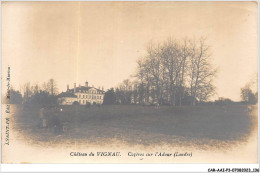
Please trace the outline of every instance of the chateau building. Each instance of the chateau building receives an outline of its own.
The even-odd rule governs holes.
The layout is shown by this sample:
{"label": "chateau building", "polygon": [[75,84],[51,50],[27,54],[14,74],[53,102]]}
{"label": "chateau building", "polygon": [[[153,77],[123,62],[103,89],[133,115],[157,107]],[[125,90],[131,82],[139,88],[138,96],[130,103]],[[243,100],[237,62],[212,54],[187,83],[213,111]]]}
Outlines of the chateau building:
{"label": "chateau building", "polygon": [[88,86],[88,81],[87,83],[86,81],[84,86],[78,85],[80,86],[76,87],[76,83],[74,83],[74,88],[72,89],[69,88],[69,85],[67,85],[67,91],[62,93],[58,95],[59,99],[58,97],[59,104],[64,105],[72,105],[76,100],[80,105],[93,104],[102,104],[103,102],[105,92],[104,91],[103,86],[101,90],[100,87],[98,89],[93,86],[91,87]]}

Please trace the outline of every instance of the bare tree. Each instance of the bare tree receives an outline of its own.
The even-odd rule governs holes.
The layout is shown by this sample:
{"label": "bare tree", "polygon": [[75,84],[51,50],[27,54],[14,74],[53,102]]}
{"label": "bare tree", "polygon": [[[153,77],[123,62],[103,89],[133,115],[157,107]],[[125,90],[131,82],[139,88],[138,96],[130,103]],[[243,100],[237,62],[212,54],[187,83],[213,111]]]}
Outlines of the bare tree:
{"label": "bare tree", "polygon": [[161,55],[161,48],[160,44],[154,45],[152,43],[147,47],[147,52],[148,54],[147,58],[146,56],[149,69],[150,72],[152,77],[151,77],[149,81],[151,84],[152,85],[150,89],[151,89],[151,93],[153,94],[152,100],[154,103],[154,101],[158,103],[162,98],[161,99],[162,87],[162,83],[163,67]]}
{"label": "bare tree", "polygon": [[184,90],[185,78],[187,74],[187,60],[190,56],[188,45],[188,40],[185,38],[183,41],[183,45],[182,43],[180,51],[181,57],[181,63],[180,76],[180,80],[179,85],[180,83],[179,90],[179,105],[183,104],[182,103],[182,100],[184,96]]}
{"label": "bare tree", "polygon": [[141,104],[143,104],[144,100],[144,95],[145,95],[144,91],[145,75],[145,71],[144,64],[142,60],[143,59],[139,59],[137,62],[137,74],[134,76],[137,77],[137,82],[139,82],[139,84],[135,84],[139,87],[137,87],[137,91],[139,96],[138,98],[138,102]]}
{"label": "bare tree", "polygon": [[50,79],[47,84],[48,90],[50,95],[56,95],[58,92],[58,90],[56,82],[54,79]]}
{"label": "bare tree", "polygon": [[31,96],[33,93],[33,86],[31,86],[30,82],[28,82],[24,84],[22,88],[24,89],[22,89],[24,93],[24,98],[26,98],[26,99],[30,97],[31,97]]}
{"label": "bare tree", "polygon": [[258,93],[257,91],[254,93],[251,88],[252,87],[252,83],[250,82],[248,83],[242,88],[241,89],[241,96],[240,94],[242,101],[243,101],[248,104],[253,104],[257,103],[258,96],[257,98]]}
{"label": "bare tree", "polygon": [[183,81],[182,77],[184,77],[184,73],[185,67],[182,66],[185,65],[183,55],[182,57],[181,47],[178,41],[170,39],[164,44],[164,45],[162,49],[162,58],[164,63],[163,64],[165,68],[165,72],[167,76],[167,79],[163,81],[165,82],[168,89],[169,100],[171,105],[175,105],[176,103],[176,97],[179,87],[183,85]]}
{"label": "bare tree", "polygon": [[54,95],[58,94],[58,90],[56,81],[54,79],[50,79],[49,81],[43,83],[41,89],[42,87],[42,91],[49,93],[50,95]]}
{"label": "bare tree", "polygon": [[206,43],[206,39],[202,38],[197,42],[193,40],[191,43],[191,48],[190,65],[189,67],[190,71],[189,75],[190,83],[190,94],[193,98],[192,105],[195,105],[197,99],[200,101],[207,101],[208,98],[213,94],[214,94],[215,88],[212,83],[217,71],[217,69],[213,68],[210,59],[209,47]]}
{"label": "bare tree", "polygon": [[42,91],[49,93],[49,89],[47,83],[48,82],[45,82],[43,83],[41,89],[42,87]]}
{"label": "bare tree", "polygon": [[[182,41],[176,40],[170,38],[161,44],[156,44],[150,43],[147,47],[147,55],[137,60],[138,67],[136,76],[139,82],[139,90],[140,99],[147,103],[153,103],[157,102],[162,103],[168,103],[171,105],[181,105],[184,97],[188,97],[192,98],[190,105],[195,105],[196,101],[206,101],[214,94],[215,88],[213,84],[213,80],[217,71],[211,63],[209,46],[206,43],[206,39],[192,40],[184,39]],[[187,98],[185,102],[187,102]]]}

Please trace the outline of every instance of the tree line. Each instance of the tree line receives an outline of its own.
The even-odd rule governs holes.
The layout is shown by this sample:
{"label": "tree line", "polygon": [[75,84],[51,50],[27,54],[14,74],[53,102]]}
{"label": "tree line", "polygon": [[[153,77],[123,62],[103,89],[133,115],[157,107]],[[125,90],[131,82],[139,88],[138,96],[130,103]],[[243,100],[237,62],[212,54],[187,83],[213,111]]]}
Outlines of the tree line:
{"label": "tree line", "polygon": [[[104,104],[136,104],[149,105],[153,104],[170,105],[195,105],[199,103],[208,103],[209,99],[215,94],[215,87],[213,83],[217,73],[217,69],[212,63],[210,46],[207,44],[207,40],[203,37],[198,39],[189,39],[187,38],[179,40],[170,38],[160,43],[155,43],[151,42],[147,45],[145,55],[137,59],[136,72],[130,76],[132,77],[124,80],[115,87],[110,89],[105,93],[104,100]],[[40,84],[31,85],[29,81],[23,85],[19,91],[15,90],[11,87],[11,99],[9,102],[17,104],[22,103],[43,104],[56,103],[58,91],[57,83],[53,78],[39,85]],[[245,86],[241,88],[241,100],[247,104],[256,104],[258,92],[254,92],[252,89],[252,82],[248,82]],[[220,99],[214,102],[217,104],[224,104],[233,102],[232,100],[224,98],[218,98]]]}
{"label": "tree line", "polygon": [[4,99],[4,102],[14,104],[56,104],[57,102],[57,96],[58,92],[57,83],[54,79],[50,79],[46,82],[42,83],[42,85],[38,84],[35,84],[33,85],[29,82],[26,83],[21,86],[20,91],[16,90],[15,89],[11,87],[10,92],[10,99],[7,99],[6,95]]}
{"label": "tree line", "polygon": [[248,104],[256,104],[258,101],[258,78],[257,74],[251,78],[250,81],[245,84],[245,86],[243,86],[240,90],[240,96],[243,103]]}
{"label": "tree line", "polygon": [[133,80],[128,79],[124,80],[120,85],[113,90],[115,93],[115,103],[126,104],[132,103],[137,104],[157,104],[180,105],[194,105],[199,102],[206,102],[215,92],[215,88],[213,84],[213,81],[216,75],[217,70],[212,63],[211,58],[210,46],[206,42],[206,38],[192,39],[187,39],[187,38],[180,40],[170,38],[165,41],[157,44],[150,42],[146,49],[146,54],[137,60],[137,68],[136,72],[133,76],[132,74]]}

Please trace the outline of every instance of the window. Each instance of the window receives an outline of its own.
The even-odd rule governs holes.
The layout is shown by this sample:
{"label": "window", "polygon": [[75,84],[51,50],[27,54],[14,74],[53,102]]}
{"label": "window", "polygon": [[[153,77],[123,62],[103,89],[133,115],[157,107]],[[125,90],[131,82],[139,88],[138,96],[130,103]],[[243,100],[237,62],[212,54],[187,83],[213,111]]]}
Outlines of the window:
{"label": "window", "polygon": [[85,100],[83,100],[83,105],[85,102]]}
{"label": "window", "polygon": [[81,100],[79,100],[79,104],[81,104]]}

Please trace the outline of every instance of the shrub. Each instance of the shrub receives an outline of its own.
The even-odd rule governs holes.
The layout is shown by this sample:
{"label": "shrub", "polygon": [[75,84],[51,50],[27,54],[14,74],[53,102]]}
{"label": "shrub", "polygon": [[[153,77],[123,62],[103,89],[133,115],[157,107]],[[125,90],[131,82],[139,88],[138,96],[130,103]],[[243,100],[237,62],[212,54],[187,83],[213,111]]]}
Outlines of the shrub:
{"label": "shrub", "polygon": [[73,104],[74,105],[79,105],[79,102],[78,101],[74,101]]}

